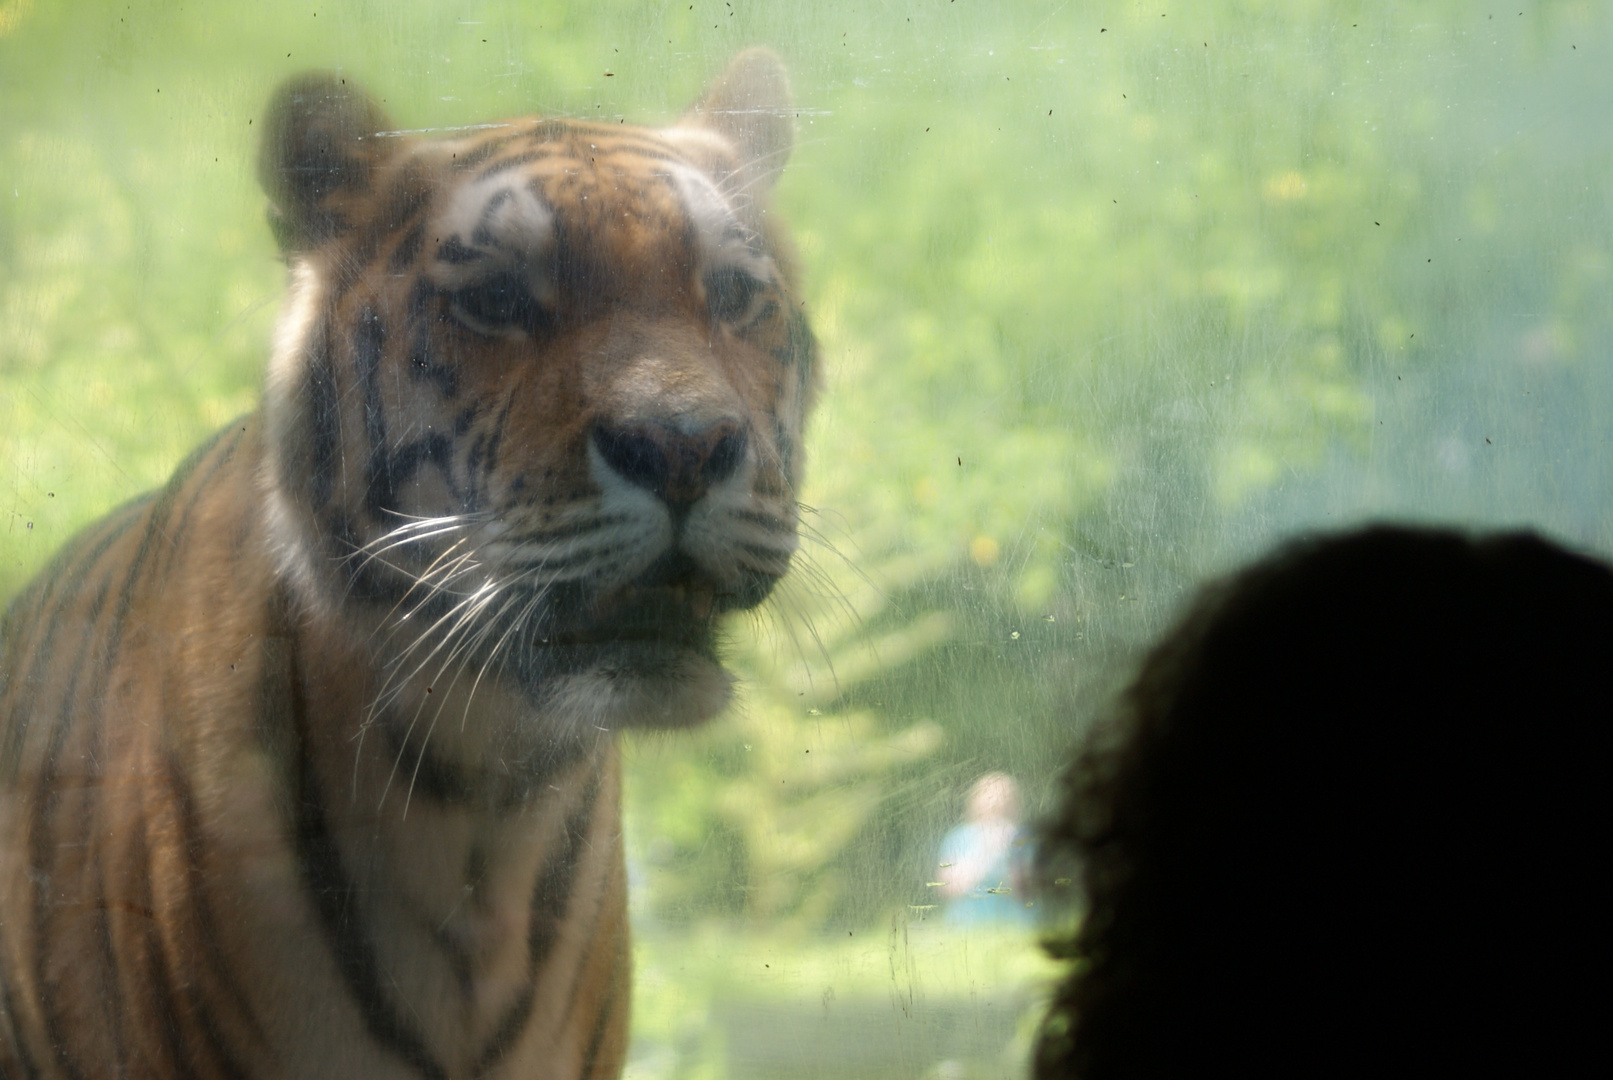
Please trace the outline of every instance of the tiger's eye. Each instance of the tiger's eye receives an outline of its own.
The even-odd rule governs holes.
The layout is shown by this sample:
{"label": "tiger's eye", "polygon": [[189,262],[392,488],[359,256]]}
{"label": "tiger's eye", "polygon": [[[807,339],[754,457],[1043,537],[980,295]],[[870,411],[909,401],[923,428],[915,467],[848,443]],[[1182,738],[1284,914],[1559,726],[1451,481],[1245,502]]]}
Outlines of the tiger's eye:
{"label": "tiger's eye", "polygon": [[705,276],[704,282],[709,309],[714,317],[725,322],[734,323],[740,320],[750,309],[755,298],[765,284],[749,272],[736,267],[721,267],[709,271]]}
{"label": "tiger's eye", "polygon": [[454,308],[474,329],[483,331],[515,327],[532,332],[540,331],[549,325],[551,316],[532,294],[527,282],[521,275],[506,271],[454,292],[452,298]]}

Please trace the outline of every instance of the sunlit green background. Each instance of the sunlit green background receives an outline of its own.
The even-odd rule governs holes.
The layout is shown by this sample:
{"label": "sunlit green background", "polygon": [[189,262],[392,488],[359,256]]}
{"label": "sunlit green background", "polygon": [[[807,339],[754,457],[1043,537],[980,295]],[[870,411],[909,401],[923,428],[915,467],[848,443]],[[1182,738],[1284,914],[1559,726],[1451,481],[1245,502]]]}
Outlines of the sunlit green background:
{"label": "sunlit green background", "polygon": [[1294,530],[1382,515],[1537,526],[1593,550],[1613,551],[1613,11],[1590,0],[1373,4],[1262,0],[1131,3],[814,0],[813,4],[476,2],[298,3],[0,0],[0,596],[14,591],[74,529],[163,477],[209,429],[254,406],[282,279],[253,177],[254,119],[277,80],[308,67],[338,66],[381,96],[401,127],[429,128],[536,111],[668,122],[739,47],[766,42],[791,64],[800,142],[777,198],[798,234],[828,381],[812,431],[805,558],[780,603],[733,626],[731,652],[747,683],[733,714],[702,731],[630,746],[629,831],[641,946],[634,1076],[997,1076],[1018,1068],[1041,967],[1025,930],[960,931],[931,906],[937,844],[976,775],[1005,768],[1039,810],[1060,756],[1192,584]]}

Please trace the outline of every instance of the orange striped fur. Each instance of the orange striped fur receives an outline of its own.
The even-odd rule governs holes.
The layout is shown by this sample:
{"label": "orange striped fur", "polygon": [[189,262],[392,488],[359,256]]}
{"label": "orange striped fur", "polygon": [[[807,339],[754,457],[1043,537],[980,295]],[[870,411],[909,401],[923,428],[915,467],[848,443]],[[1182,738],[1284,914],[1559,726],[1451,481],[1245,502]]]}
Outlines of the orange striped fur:
{"label": "orange striped fur", "polygon": [[284,87],[271,108],[261,173],[293,275],[260,412],[227,427],[179,468],[169,485],[93,525],[12,605],[0,627],[0,1076],[26,1078],[580,1078],[618,1075],[628,1040],[629,955],[616,730],[699,723],[725,706],[730,686],[714,648],[719,615],[761,603],[794,556],[801,426],[814,389],[814,346],[765,200],[792,142],[784,72],[769,52],[745,52],[672,129],[522,119],[435,141],[399,134],[371,102],[336,76],[306,76]]}

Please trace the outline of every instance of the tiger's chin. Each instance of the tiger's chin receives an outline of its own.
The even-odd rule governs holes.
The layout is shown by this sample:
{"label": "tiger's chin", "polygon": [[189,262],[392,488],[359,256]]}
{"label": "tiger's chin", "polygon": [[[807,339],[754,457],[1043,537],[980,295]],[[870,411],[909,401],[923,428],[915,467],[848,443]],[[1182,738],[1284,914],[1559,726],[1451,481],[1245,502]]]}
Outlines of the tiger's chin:
{"label": "tiger's chin", "polygon": [[710,651],[679,642],[643,640],[593,644],[547,645],[535,666],[546,670],[530,686],[542,700],[542,711],[578,734],[634,728],[666,729],[687,727],[709,720],[726,708],[732,693],[733,677]]}

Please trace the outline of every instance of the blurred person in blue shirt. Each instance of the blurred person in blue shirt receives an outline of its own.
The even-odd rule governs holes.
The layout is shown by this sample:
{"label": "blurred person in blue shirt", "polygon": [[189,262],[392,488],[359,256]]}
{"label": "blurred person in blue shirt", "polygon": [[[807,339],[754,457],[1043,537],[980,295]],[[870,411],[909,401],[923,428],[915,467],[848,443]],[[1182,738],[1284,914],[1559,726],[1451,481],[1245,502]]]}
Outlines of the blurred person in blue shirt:
{"label": "blurred person in blue shirt", "polygon": [[948,832],[941,844],[937,877],[947,919],[953,923],[1030,922],[1024,883],[1029,862],[1025,835],[1019,823],[1019,790],[1013,778],[1002,772],[988,772],[975,781],[968,796],[965,821]]}

